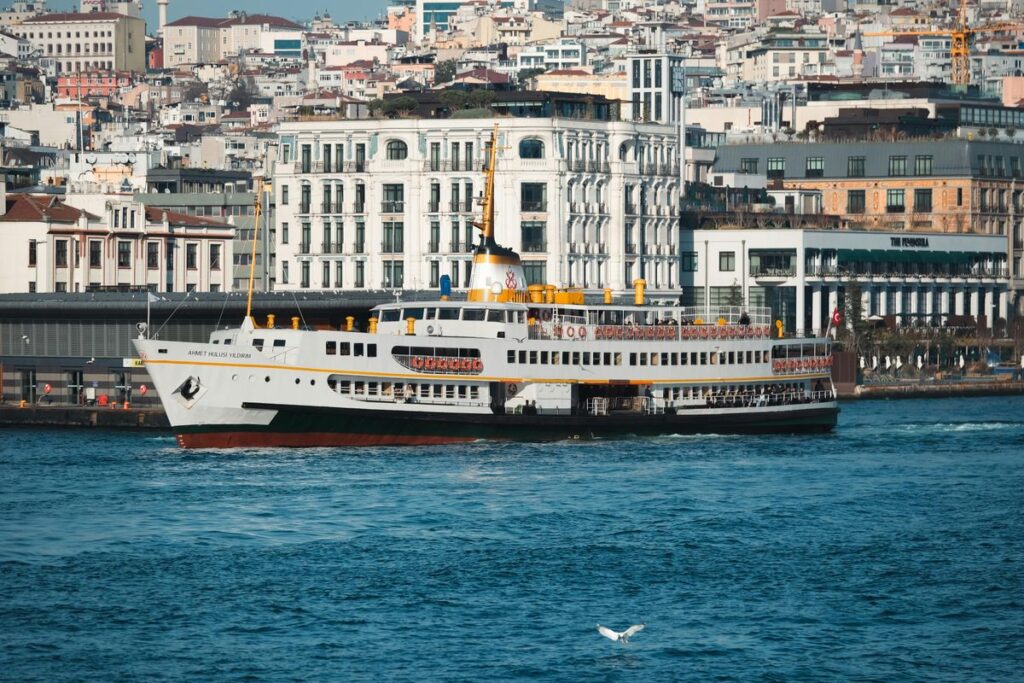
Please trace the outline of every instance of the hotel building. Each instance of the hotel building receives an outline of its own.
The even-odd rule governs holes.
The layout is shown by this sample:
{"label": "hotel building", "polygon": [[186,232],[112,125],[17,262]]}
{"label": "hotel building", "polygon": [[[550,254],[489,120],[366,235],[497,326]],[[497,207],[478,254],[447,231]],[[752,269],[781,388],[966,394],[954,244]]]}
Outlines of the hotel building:
{"label": "hotel building", "polygon": [[548,93],[517,94],[541,101],[544,116],[500,119],[414,118],[287,122],[280,129],[280,160],[276,166],[275,289],[424,289],[437,287],[441,276],[447,274],[456,290],[467,286],[481,208],[477,201],[484,188],[483,166],[491,127],[498,122],[500,140],[496,176],[496,240],[520,252],[529,281],[590,289],[627,290],[636,278],[646,278],[650,290],[678,293],[678,164],[677,137],[675,127],[571,116],[571,102],[557,113]]}

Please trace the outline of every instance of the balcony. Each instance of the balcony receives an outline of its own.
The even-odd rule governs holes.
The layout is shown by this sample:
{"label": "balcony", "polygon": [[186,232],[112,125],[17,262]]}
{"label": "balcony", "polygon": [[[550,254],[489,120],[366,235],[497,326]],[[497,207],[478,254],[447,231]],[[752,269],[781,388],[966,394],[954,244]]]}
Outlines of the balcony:
{"label": "balcony", "polygon": [[451,213],[473,213],[473,204],[472,200],[465,200],[463,201],[453,201],[449,204]]}
{"label": "balcony", "polygon": [[444,172],[452,170],[451,164],[448,160],[432,159],[424,162],[423,170],[430,172]]}
{"label": "balcony", "polygon": [[522,248],[523,252],[528,253],[547,253],[547,247],[546,242],[538,241],[530,241],[528,242],[524,242]]}
{"label": "balcony", "polygon": [[353,205],[353,212],[357,214],[362,214],[366,213],[365,208],[365,203],[361,202],[355,202]]}
{"label": "balcony", "polygon": [[428,213],[436,213],[440,212],[440,201],[429,201],[428,204]]}
{"label": "balcony", "polygon": [[749,275],[759,280],[783,280],[796,276],[796,271],[795,267],[781,268],[776,268],[761,266],[751,266],[749,269]]}
{"label": "balcony", "polygon": [[546,201],[523,201],[521,207],[521,212],[526,213],[542,213],[547,211],[547,205]]}
{"label": "balcony", "polygon": [[440,240],[432,240],[427,243],[426,249],[426,253],[432,254],[436,254],[440,252]]}
{"label": "balcony", "polygon": [[636,243],[625,243],[625,253],[628,255],[637,255],[637,247]]}
{"label": "balcony", "polygon": [[380,253],[385,254],[400,254],[404,253],[404,245],[400,242],[397,243],[393,242],[384,241],[380,243]]}
{"label": "balcony", "polygon": [[357,241],[352,244],[352,253],[357,254],[365,254],[365,243],[361,241]]}
{"label": "balcony", "polygon": [[362,173],[367,172],[368,165],[366,160],[356,160],[352,161],[345,161],[343,167],[346,172]]}
{"label": "balcony", "polygon": [[336,205],[328,201],[322,202],[321,208],[322,214],[328,214],[335,213],[334,209],[335,209]]}
{"label": "balcony", "polygon": [[568,162],[568,167],[570,172],[582,173],[587,171],[587,166],[586,161],[582,160],[573,160]]}
{"label": "balcony", "polygon": [[625,214],[630,216],[634,216],[638,215],[637,212],[637,208],[634,204],[627,203],[624,210]]}
{"label": "balcony", "polygon": [[299,255],[311,255],[311,247],[310,243],[302,242],[299,246]]}
{"label": "balcony", "polygon": [[298,213],[301,214],[309,214],[311,211],[311,203],[300,203]]}
{"label": "balcony", "polygon": [[905,205],[901,204],[897,205],[886,205],[886,213],[905,213]]}
{"label": "balcony", "polygon": [[397,214],[404,213],[404,201],[381,201],[381,212],[387,214]]}

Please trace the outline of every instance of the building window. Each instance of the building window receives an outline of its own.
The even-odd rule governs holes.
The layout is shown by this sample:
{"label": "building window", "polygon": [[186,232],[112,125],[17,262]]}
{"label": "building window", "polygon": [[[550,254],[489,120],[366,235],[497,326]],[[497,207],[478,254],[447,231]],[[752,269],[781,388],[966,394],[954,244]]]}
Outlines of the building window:
{"label": "building window", "polygon": [[300,287],[309,289],[310,285],[310,265],[309,261],[301,261]]}
{"label": "building window", "polygon": [[386,156],[387,160],[405,160],[408,156],[408,148],[405,142],[400,140],[389,140],[386,145]]}
{"label": "building window", "polygon": [[698,268],[698,252],[683,252],[681,255],[681,270],[684,272],[696,272]]}
{"label": "building window", "polygon": [[546,203],[546,183],[522,183],[521,188],[521,212],[543,212],[547,210]]}
{"label": "building window", "polygon": [[915,189],[914,194],[914,211],[919,213],[932,211],[932,189]]}
{"label": "building window", "polygon": [[361,261],[357,261],[355,264],[355,269],[354,288],[361,288],[365,287],[365,262]]}
{"label": "building window", "polygon": [[956,202],[957,206],[963,206],[963,188],[957,188],[956,193]]}
{"label": "building window", "polygon": [[524,276],[528,285],[542,285],[547,284],[546,279],[546,262],[542,261],[523,261]]}
{"label": "building window", "polygon": [[97,268],[101,267],[102,261],[102,243],[98,240],[89,240],[89,268]]}
{"label": "building window", "polygon": [[928,176],[932,175],[933,162],[933,158],[930,154],[925,156],[919,155],[915,157],[915,176]]}
{"label": "building window", "polygon": [[818,178],[823,176],[823,157],[806,157],[805,177],[812,178]]}
{"label": "building window", "polygon": [[186,268],[189,270],[196,270],[198,266],[197,261],[197,245],[194,243],[190,243],[186,245]]}
{"label": "building window", "polygon": [[404,240],[403,236],[404,230],[404,225],[402,221],[387,221],[383,223],[383,238],[382,253],[402,253],[404,250]]}
{"label": "building window", "polygon": [[281,278],[282,284],[288,284],[289,280],[289,266],[288,261],[282,261],[281,266]]}
{"label": "building window", "polygon": [[221,244],[211,244],[209,248],[209,252],[210,270],[217,271],[221,269]]}
{"label": "building window", "polygon": [[289,187],[286,185],[281,185],[281,205],[288,205],[289,201]]}
{"label": "building window", "polygon": [[544,159],[544,144],[541,140],[533,138],[523,139],[519,144],[519,156],[523,159]]}
{"label": "building window", "polygon": [[400,213],[404,212],[404,184],[385,184],[383,187],[383,194],[382,211],[385,213]]}
{"label": "building window", "polygon": [[785,177],[785,158],[779,157],[770,157],[767,161],[767,177],[770,179],[780,179]]}
{"label": "building window", "polygon": [[525,252],[531,252],[538,253],[547,251],[546,244],[546,223],[542,221],[523,221],[521,224],[521,236],[522,250]]}
{"label": "building window", "polygon": [[128,269],[131,265],[131,242],[121,240],[117,244],[117,261],[119,269]]}
{"label": "building window", "polygon": [[158,270],[159,266],[159,244],[156,242],[147,242],[147,270]]}
{"label": "building window", "polygon": [[759,158],[742,158],[740,162],[740,173],[747,174],[758,174],[758,168]]}
{"label": "building window", "polygon": [[731,272],[735,270],[735,252],[729,251],[727,252],[719,252],[719,270],[722,272]]}
{"label": "building window", "polygon": [[37,264],[38,253],[37,242],[36,240],[30,240],[28,246],[28,267],[35,267]]}
{"label": "building window", "polygon": [[343,285],[344,263],[341,261],[335,261],[335,288],[341,288]]}
{"label": "building window", "polygon": [[907,159],[906,156],[889,156],[889,164],[888,175],[894,177],[899,177],[906,176],[906,163]]}
{"label": "building window", "polygon": [[865,177],[865,156],[850,156],[848,160],[847,177]]}
{"label": "building window", "polygon": [[847,194],[847,213],[855,213],[860,214],[865,212],[866,208],[866,194],[865,190],[850,190]]}
{"label": "building window", "polygon": [[286,222],[282,222],[281,227],[281,243],[285,245],[288,244],[289,238],[289,224]]}
{"label": "building window", "polygon": [[330,261],[324,261],[322,265],[322,287],[326,289],[330,287]]}
{"label": "building window", "polygon": [[385,260],[383,263],[383,279],[382,286],[385,288],[402,288],[404,284],[404,262],[399,260]]}
{"label": "building window", "polygon": [[901,213],[905,211],[905,191],[901,189],[899,190],[891,189],[887,191],[887,202],[886,211],[890,213]]}

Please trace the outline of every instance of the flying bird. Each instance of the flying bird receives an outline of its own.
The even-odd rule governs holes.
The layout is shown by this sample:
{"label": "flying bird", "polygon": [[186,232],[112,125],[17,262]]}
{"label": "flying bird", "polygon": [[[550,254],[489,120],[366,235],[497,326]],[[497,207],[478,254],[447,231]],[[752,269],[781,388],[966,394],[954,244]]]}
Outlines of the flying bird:
{"label": "flying bird", "polygon": [[645,628],[644,624],[633,625],[624,631],[620,632],[615,631],[607,627],[598,624],[597,629],[600,634],[610,640],[617,641],[624,644],[628,644],[631,637]]}

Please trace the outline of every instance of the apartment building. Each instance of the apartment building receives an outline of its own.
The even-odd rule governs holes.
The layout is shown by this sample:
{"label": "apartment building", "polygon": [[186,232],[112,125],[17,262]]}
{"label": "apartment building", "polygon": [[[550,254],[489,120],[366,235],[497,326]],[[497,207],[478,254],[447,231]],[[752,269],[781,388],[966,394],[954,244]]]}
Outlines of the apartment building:
{"label": "apartment building", "polygon": [[280,33],[287,42],[281,45],[281,49],[302,50],[294,46],[294,35],[304,30],[302,26],[281,17],[259,14],[248,15],[244,12],[233,12],[228,18],[222,18],[188,16],[169,23],[164,28],[164,68],[172,68],[182,65],[207,64],[219,62],[227,57],[249,50],[258,50],[269,41],[277,47],[272,39],[266,38],[265,34]]}
{"label": "apartment building", "polygon": [[145,40],[145,22],[139,18],[108,12],[56,13],[30,17],[20,24],[9,28],[11,32],[28,41],[44,58],[52,60],[57,74],[70,72],[99,70],[144,73],[146,69]]}
{"label": "apartment building", "polygon": [[923,233],[969,233],[1001,236],[1008,259],[1011,289],[1018,293],[1024,289],[1024,188],[1021,183],[1024,143],[952,139],[887,142],[752,144],[726,145],[719,147],[710,178],[714,184],[717,172],[747,173],[767,176],[769,187],[818,192],[823,213],[839,216],[848,228]]}
{"label": "apartment building", "polygon": [[[467,287],[481,208],[477,202],[484,186],[483,165],[493,119],[406,119],[284,123],[280,131],[281,158],[275,170],[276,212],[276,289],[424,289],[437,287],[441,275],[448,275],[456,289]],[[647,279],[650,290],[671,292],[678,284],[678,171],[675,129],[662,125],[550,117],[501,119],[496,181],[496,240],[522,253],[528,281],[594,289],[626,290],[638,276]]]}
{"label": "apartment building", "polygon": [[227,291],[231,284],[232,242],[234,227],[220,221],[175,213],[161,208],[145,206],[129,197],[115,197],[106,204],[104,215],[97,215],[70,205],[52,195],[5,195],[0,218],[0,251],[10,256],[0,274],[0,293],[84,292],[106,289],[148,288],[153,291]]}

